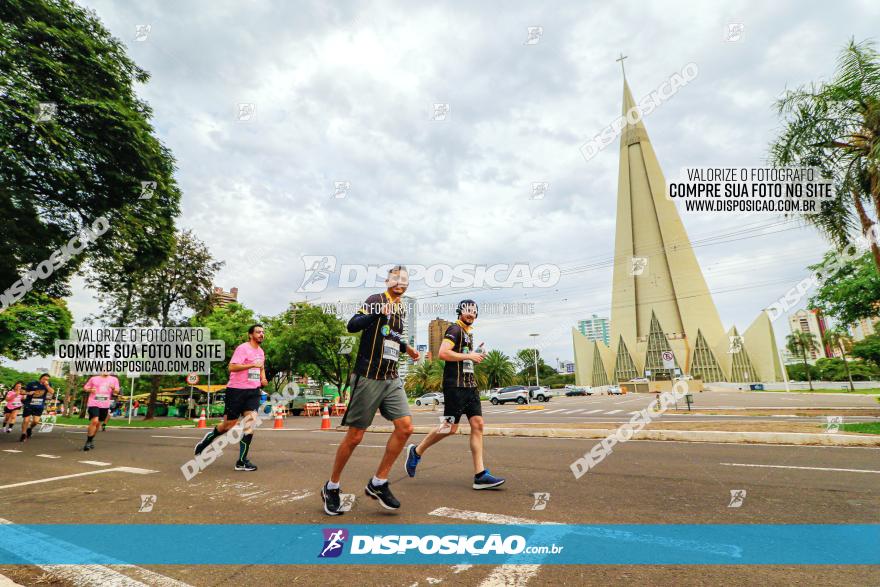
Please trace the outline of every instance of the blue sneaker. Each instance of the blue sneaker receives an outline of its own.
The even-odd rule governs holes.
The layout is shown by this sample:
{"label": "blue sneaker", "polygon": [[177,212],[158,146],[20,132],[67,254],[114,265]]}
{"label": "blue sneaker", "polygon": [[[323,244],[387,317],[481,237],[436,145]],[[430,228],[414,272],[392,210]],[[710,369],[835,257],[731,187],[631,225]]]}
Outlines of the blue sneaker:
{"label": "blue sneaker", "polygon": [[473,489],[479,490],[482,489],[489,489],[497,487],[501,485],[505,482],[505,479],[492,476],[487,468],[481,474],[474,477]]}
{"label": "blue sneaker", "polygon": [[409,477],[415,477],[416,473],[416,469],[421,459],[421,458],[416,452],[416,444],[409,444],[406,449],[407,456],[405,462],[405,469]]}

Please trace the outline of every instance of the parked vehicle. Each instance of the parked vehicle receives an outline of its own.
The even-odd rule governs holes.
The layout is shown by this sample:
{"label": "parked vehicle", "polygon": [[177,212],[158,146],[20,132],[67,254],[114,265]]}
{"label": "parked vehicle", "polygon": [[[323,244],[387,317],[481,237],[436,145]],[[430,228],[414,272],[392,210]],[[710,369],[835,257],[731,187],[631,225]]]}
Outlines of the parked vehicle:
{"label": "parked vehicle", "polygon": [[607,394],[610,395],[622,395],[622,391],[620,387],[616,385],[610,385],[607,390]]}
{"label": "parked vehicle", "polygon": [[567,385],[565,393],[566,396],[589,396],[595,393],[591,386],[585,386]]}
{"label": "parked vehicle", "polygon": [[559,394],[546,386],[528,386],[527,388],[532,400],[537,401],[548,402],[550,398]]}
{"label": "parked vehicle", "polygon": [[515,402],[519,404],[526,404],[529,400],[529,390],[524,386],[510,386],[491,392],[490,397],[490,403],[494,405],[503,404],[509,402]]}
{"label": "parked vehicle", "polygon": [[414,402],[415,406],[432,405],[440,405],[444,403],[443,393],[432,392],[423,395],[417,398]]}
{"label": "parked vehicle", "polygon": [[328,404],[332,403],[332,398],[321,395],[313,394],[303,391],[292,400],[288,404],[293,415],[298,416],[301,414],[307,403],[311,403]]}

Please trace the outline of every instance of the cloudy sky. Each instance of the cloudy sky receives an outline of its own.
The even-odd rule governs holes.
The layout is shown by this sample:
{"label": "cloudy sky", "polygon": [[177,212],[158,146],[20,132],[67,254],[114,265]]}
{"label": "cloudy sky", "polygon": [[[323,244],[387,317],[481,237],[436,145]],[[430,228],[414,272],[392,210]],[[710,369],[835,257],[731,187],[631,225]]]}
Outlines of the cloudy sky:
{"label": "cloudy sky", "polygon": [[[578,149],[621,113],[622,75],[616,56],[626,54],[626,73],[637,100],[692,61],[700,75],[645,119],[646,126],[667,178],[684,166],[760,166],[780,123],[771,105],[782,90],[830,76],[839,51],[852,35],[859,41],[876,33],[880,4],[873,2],[627,2],[482,3],[438,2],[421,5],[401,2],[165,1],[82,0],[128,48],[130,56],[153,77],[137,91],[154,108],[157,133],[176,156],[183,199],[179,228],[192,228],[226,264],[216,285],[239,288],[239,300],[261,314],[277,313],[306,294],[297,292],[304,279],[303,255],[334,256],[339,264],[553,263],[564,273],[554,288],[513,288],[468,293],[480,302],[534,302],[534,315],[482,317],[477,337],[510,353],[529,344],[529,333],[541,333],[548,362],[573,358],[569,328],[593,313],[609,316],[619,148],[616,142],[587,162]],[[805,267],[819,259],[828,246],[814,230],[773,216],[682,216],[725,326],[747,326],[758,313],[808,274]],[[309,301],[361,300],[372,291],[337,288],[334,276],[325,291],[307,294]],[[70,304],[78,322],[97,309],[91,295],[78,280]],[[452,303],[463,295],[453,287],[435,290],[417,282],[410,293]],[[532,182],[550,183],[543,200],[531,198]],[[726,33],[731,23],[743,26],[740,40],[729,42]],[[446,120],[434,120],[434,104],[449,104]],[[527,43],[528,27],[543,27],[538,43]],[[239,120],[240,104],[254,104],[251,120]],[[333,197],[337,181],[351,182],[344,198]],[[425,342],[430,315],[420,315],[420,339]],[[136,38],[138,25],[149,25],[145,39]],[[23,366],[45,365],[47,360],[30,358]],[[788,330],[782,319],[775,321],[778,335]]]}

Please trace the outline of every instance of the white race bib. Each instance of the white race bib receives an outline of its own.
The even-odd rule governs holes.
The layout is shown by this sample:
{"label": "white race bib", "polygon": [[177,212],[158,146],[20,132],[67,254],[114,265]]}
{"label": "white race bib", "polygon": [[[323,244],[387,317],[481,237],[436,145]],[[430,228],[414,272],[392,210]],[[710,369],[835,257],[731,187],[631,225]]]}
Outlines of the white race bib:
{"label": "white race bib", "polygon": [[468,374],[473,374],[474,372],[474,368],[473,361],[471,360],[464,360],[463,363],[463,373]]}
{"label": "white race bib", "polygon": [[383,343],[383,352],[382,359],[397,361],[399,356],[400,343],[392,339],[385,339]]}
{"label": "white race bib", "polygon": [[42,406],[45,399],[41,398],[33,398],[30,403],[34,406]]}
{"label": "white race bib", "polygon": [[248,381],[255,381],[260,382],[260,368],[249,368],[248,371]]}
{"label": "white race bib", "polygon": [[101,402],[108,401],[110,396],[106,395],[96,394],[94,399],[97,401]]}

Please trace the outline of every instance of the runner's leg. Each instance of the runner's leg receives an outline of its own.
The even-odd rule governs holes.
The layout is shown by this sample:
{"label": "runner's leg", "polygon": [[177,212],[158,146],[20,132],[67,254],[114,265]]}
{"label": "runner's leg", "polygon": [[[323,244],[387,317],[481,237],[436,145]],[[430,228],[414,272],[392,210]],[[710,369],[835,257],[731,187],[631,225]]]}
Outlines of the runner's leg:
{"label": "runner's leg", "polygon": [[343,470],[351,456],[354,450],[361,442],[365,433],[365,429],[350,427],[346,433],[337,450],[331,475],[330,480],[333,484],[338,484]]}
{"label": "runner's leg", "polygon": [[418,456],[423,456],[426,450],[431,446],[451,435],[456,433],[458,429],[459,424],[452,424],[445,433],[440,431],[445,425],[439,425],[428,434],[415,449]]}
{"label": "runner's leg", "polygon": [[412,420],[410,416],[404,416],[404,417],[393,420],[394,430],[386,445],[386,449],[375,476],[379,479],[387,479],[393,464],[402,451],[405,444],[413,432]]}
{"label": "runner's leg", "polygon": [[470,427],[470,448],[472,455],[475,475],[480,473],[485,470],[483,459],[483,434],[484,424],[482,416],[474,416],[469,419]]}

